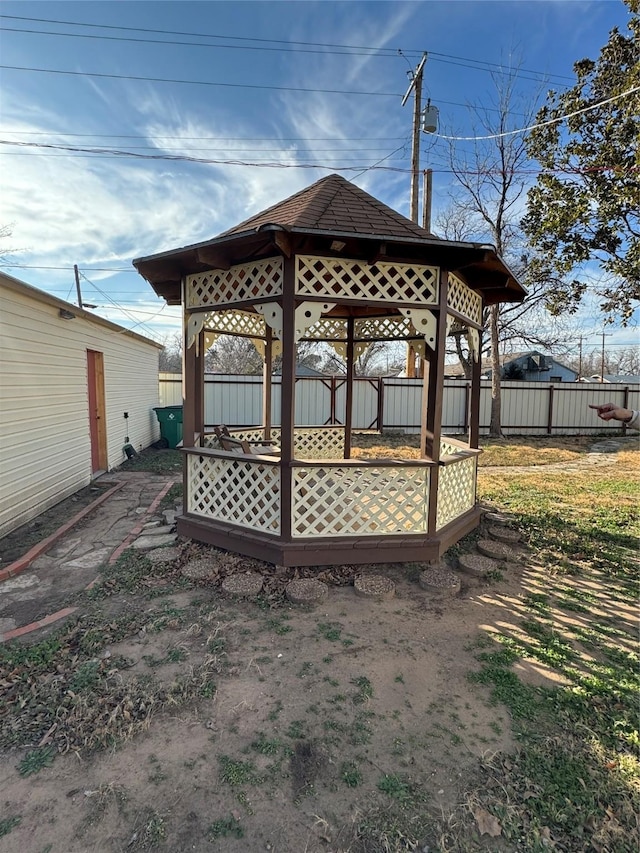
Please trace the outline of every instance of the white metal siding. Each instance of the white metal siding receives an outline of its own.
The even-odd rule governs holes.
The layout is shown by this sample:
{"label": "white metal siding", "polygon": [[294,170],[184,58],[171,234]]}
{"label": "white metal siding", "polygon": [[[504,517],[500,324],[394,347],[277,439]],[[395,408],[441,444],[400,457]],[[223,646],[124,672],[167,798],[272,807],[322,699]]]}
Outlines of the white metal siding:
{"label": "white metal siding", "polygon": [[[89,483],[91,479],[91,448],[89,428],[87,348],[104,353],[108,467],[114,467],[126,458],[122,450],[126,435],[137,449],[147,446],[160,435],[153,408],[158,404],[158,349],[152,344],[79,316],[72,320],[60,319],[57,306],[11,287],[4,287],[0,280],[0,535],[9,532]],[[129,412],[128,423],[123,416],[124,410]]]}
{"label": "white metal siding", "polygon": [[[620,429],[620,423],[599,421],[588,405],[611,401],[623,406],[626,384],[563,383],[553,386],[552,434],[576,434]],[[205,419],[207,424],[252,425],[261,423],[261,405],[262,383],[260,377],[209,375],[205,379]],[[548,433],[551,390],[549,383],[531,382],[502,382],[502,430],[507,435],[544,435]],[[384,380],[384,427],[388,429],[399,428],[409,432],[418,432],[422,391],[422,379],[394,378]],[[296,423],[301,426],[326,424],[330,417],[330,391],[328,378],[299,380],[296,384]],[[451,380],[444,384],[442,427],[447,434],[464,432],[467,382]],[[378,402],[377,390],[370,381],[357,379],[354,386],[353,427],[360,430],[369,427],[376,415]],[[168,377],[180,379],[174,374],[162,374],[160,384],[163,406],[182,402],[180,382],[168,381]],[[488,381],[481,385],[479,422],[481,433],[488,433],[491,407],[491,387]],[[339,376],[336,394],[336,414],[339,422],[345,423],[345,382]],[[273,426],[278,426],[280,421],[280,378],[274,381],[272,397]],[[640,410],[640,386],[629,385],[628,406]]]}

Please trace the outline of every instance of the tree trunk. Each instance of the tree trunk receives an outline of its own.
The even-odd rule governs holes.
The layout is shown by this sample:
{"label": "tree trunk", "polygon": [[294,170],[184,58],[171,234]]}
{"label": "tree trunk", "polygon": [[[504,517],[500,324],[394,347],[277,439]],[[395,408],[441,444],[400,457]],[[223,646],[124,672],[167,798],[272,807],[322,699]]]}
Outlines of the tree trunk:
{"label": "tree trunk", "polygon": [[492,437],[502,437],[501,422],[501,377],[500,373],[501,369],[499,357],[499,349],[498,345],[499,341],[498,330],[499,305],[493,305],[490,309],[491,364],[492,370],[492,390],[490,425],[489,434]]}

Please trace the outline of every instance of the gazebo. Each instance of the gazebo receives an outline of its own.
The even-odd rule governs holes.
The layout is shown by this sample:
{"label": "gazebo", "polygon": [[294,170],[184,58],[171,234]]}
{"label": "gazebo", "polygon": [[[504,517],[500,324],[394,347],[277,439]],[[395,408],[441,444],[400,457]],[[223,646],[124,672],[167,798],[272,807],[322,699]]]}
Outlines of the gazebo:
{"label": "gazebo", "polygon": [[[209,241],[137,259],[133,265],[169,304],[184,306],[184,407],[183,411],[184,509],[177,522],[178,533],[215,546],[287,567],[434,560],[479,522],[476,500],[482,315],[484,305],[522,300],[526,293],[491,245],[439,239],[338,175],[330,175]],[[416,426],[421,431],[420,458],[352,458],[354,359],[374,341],[404,341],[424,360],[422,406]],[[231,441],[220,440],[220,424],[205,423],[203,356],[221,334],[249,337],[264,359],[262,423],[230,431]],[[296,351],[299,341],[327,342],[346,359],[344,424],[300,426],[295,423]],[[473,358],[467,443],[441,436],[445,338],[452,333],[467,335]],[[281,390],[271,380],[275,355],[282,355]]]}

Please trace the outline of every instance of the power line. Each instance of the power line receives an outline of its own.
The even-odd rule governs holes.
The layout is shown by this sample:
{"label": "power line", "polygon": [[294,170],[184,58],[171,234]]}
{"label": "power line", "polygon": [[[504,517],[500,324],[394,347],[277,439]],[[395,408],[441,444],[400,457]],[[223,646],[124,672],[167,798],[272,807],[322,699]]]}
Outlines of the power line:
{"label": "power line", "polygon": [[225,142],[235,141],[246,142],[293,142],[297,141],[306,142],[320,142],[384,141],[399,141],[407,136],[377,137],[368,136],[362,137],[222,137],[200,136],[195,137],[163,135],[159,136],[115,134],[81,133],[50,131],[36,131],[3,129],[2,133],[13,133],[34,136],[58,136],[78,138],[94,137],[101,138],[172,140]]}
{"label": "power line", "polygon": [[248,84],[212,81],[184,80],[173,78],[161,78],[132,75],[124,75],[90,72],[73,71],[8,65],[0,65],[0,69],[62,75],[131,81],[154,82],[217,87],[297,92],[307,94],[360,95],[364,96],[393,97],[401,97],[401,93],[356,91],[352,90],[318,89],[303,87],[280,86],[252,83]]}
{"label": "power line", "polygon": [[[362,165],[358,166],[337,165],[331,162],[316,162],[312,163],[300,162],[288,163],[266,160],[246,160],[206,158],[184,155],[156,154],[152,155],[124,150],[109,150],[41,143],[20,142],[0,139],[0,145],[16,146],[33,149],[27,152],[0,152],[4,156],[44,156],[60,157],[71,156],[110,159],[130,158],[139,161],[159,161],[182,162],[210,165],[222,165],[261,168],[302,169],[330,169],[336,172],[349,172],[363,169]],[[497,175],[504,174],[535,175],[545,172],[567,172],[566,168],[551,169],[546,167],[514,170],[488,169],[476,169],[456,170],[441,168],[432,168],[434,173],[442,174]],[[619,165],[572,169],[570,174],[587,174],[612,170],[619,171]],[[364,169],[407,173],[412,171],[409,167],[371,164]],[[401,146],[387,156],[392,156],[404,147]],[[638,168],[632,165],[627,171],[632,172]],[[60,154],[50,153],[52,151],[72,152]],[[376,161],[381,164],[386,158]],[[354,162],[361,158],[351,158]]]}
{"label": "power line", "polygon": [[[0,15],[0,18],[51,24],[128,32],[136,32],[213,39],[279,45],[271,49],[280,52],[302,52],[291,45],[301,48],[322,48],[317,52],[329,53],[336,50],[354,55],[370,55],[396,58],[400,55],[419,57],[423,54],[424,50],[386,48],[377,46],[354,45],[274,39],[255,37],[224,35],[121,26],[37,18],[22,16]],[[474,69],[515,76],[520,73],[534,74],[547,79],[555,78],[572,81],[574,78],[567,75],[555,74],[533,69],[521,68],[512,71],[504,68],[503,64],[433,51],[428,51],[431,59]],[[196,46],[226,47],[230,46],[216,44],[208,45],[197,41]],[[59,35],[82,35],[80,34],[45,33]],[[172,43],[163,39],[160,43],[167,44]],[[246,49],[251,49],[250,45],[240,45]],[[489,66],[483,68],[477,66]]]}
{"label": "power line", "polygon": [[556,123],[558,123],[577,115],[585,113],[628,96],[640,90],[640,84],[624,92],[575,111],[523,128],[489,135],[461,137],[455,136],[448,136],[440,134],[435,134],[440,138],[459,141],[477,141],[495,139],[527,132]]}

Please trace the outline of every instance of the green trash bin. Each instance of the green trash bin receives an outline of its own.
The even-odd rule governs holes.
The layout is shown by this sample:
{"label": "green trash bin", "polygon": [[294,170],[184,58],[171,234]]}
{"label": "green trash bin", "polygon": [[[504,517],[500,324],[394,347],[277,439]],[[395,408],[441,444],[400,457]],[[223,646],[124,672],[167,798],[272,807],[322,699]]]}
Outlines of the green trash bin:
{"label": "green trash bin", "polygon": [[183,405],[176,406],[156,407],[154,409],[160,425],[160,430],[162,439],[166,440],[169,448],[176,448],[182,439],[183,427]]}

